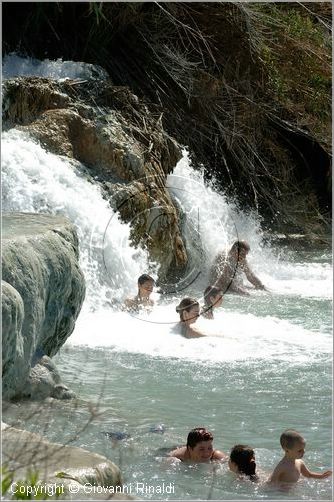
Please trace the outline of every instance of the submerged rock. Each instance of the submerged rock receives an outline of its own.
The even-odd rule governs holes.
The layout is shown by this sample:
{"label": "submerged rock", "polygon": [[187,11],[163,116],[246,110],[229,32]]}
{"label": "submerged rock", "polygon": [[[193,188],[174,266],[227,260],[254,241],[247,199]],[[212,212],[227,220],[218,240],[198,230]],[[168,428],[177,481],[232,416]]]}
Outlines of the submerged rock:
{"label": "submerged rock", "polygon": [[113,440],[118,441],[130,438],[131,436],[128,434],[124,432],[120,431],[115,431],[117,432],[103,432],[104,435],[108,438]]}
{"label": "submerged rock", "polygon": [[[3,461],[9,470],[13,470],[13,477],[14,481],[27,479],[27,466],[37,473],[39,486],[58,486],[62,490],[59,499],[69,498],[80,500],[88,498],[84,485],[91,486],[98,486],[110,488],[110,492],[106,493],[102,497],[91,492],[91,498],[106,499],[111,497],[113,493],[117,493],[116,487],[120,487],[122,483],[121,472],[117,465],[105,457],[88,451],[81,448],[49,442],[39,435],[34,433],[14,428],[4,424],[2,428],[2,449]],[[123,496],[124,500],[131,497]],[[68,490],[71,485],[71,492]]]}
{"label": "submerged rock", "polygon": [[[41,214],[19,213],[8,213],[3,215],[3,250],[2,257],[3,297],[2,303],[3,317],[3,399],[27,396],[34,398],[46,397],[48,395],[55,397],[68,397],[67,388],[62,386],[59,375],[49,358],[55,355],[73,331],[85,294],[85,282],[78,263],[78,240],[73,226],[66,217]],[[49,356],[40,361],[36,354]]]}
{"label": "submerged rock", "polygon": [[165,430],[166,432],[166,427],[162,424],[157,424],[149,428],[149,430],[151,433],[164,434]]}
{"label": "submerged rock", "polygon": [[23,397],[33,397],[35,399],[43,399],[48,397],[52,397],[58,399],[71,399],[75,397],[75,394],[65,385],[61,382],[61,378],[55,365],[48,356],[44,355],[31,369],[25,386],[22,392]]}

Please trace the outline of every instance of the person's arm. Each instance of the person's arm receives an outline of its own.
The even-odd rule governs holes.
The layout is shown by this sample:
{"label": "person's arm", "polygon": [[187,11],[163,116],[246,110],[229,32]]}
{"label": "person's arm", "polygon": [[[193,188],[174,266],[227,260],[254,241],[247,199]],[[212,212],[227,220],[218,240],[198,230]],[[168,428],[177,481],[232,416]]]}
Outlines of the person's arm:
{"label": "person's arm", "polygon": [[240,295],[246,296],[250,296],[250,293],[245,289],[240,286],[236,285],[232,282],[230,286],[226,290]]}
{"label": "person's arm", "polygon": [[332,471],[330,470],[328,470],[322,473],[316,473],[309,471],[309,470],[304,463],[303,461],[301,464],[301,473],[304,477],[311,478],[321,479],[329,477],[332,473]]}
{"label": "person's arm", "polygon": [[262,283],[252,271],[249,266],[247,261],[245,263],[242,268],[249,282],[254,285],[256,289],[266,290],[265,286]]}
{"label": "person's arm", "polygon": [[221,462],[225,462],[228,461],[229,456],[219,450],[215,450],[213,455],[212,458],[213,460],[217,460]]}

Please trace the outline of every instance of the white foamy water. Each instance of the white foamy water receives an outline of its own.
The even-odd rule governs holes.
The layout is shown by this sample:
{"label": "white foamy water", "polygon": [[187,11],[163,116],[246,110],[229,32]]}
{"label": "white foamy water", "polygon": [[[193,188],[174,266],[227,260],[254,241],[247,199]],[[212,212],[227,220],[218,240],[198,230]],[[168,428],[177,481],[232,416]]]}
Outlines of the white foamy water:
{"label": "white foamy water", "polygon": [[2,78],[7,79],[22,76],[32,76],[56,79],[58,80],[67,78],[72,79],[80,79],[95,78],[104,79],[108,78],[107,72],[103,69],[101,67],[86,63],[70,61],[63,61],[62,59],[52,60],[47,59],[43,60],[39,60],[35,58],[28,58],[22,57],[14,53],[9,53],[3,58],[2,71]]}
{"label": "white foamy water", "polygon": [[[204,272],[197,282],[204,289],[208,282],[209,269],[218,251],[228,251],[235,240],[246,240],[249,244],[251,249],[248,260],[253,270],[261,279],[264,284],[275,294],[292,295],[307,297],[332,298],[332,266],[328,263],[289,263],[285,256],[281,256],[270,247],[263,244],[259,217],[253,213],[244,213],[232,202],[209,186],[205,185],[203,172],[193,170],[186,151],[183,151],[183,157],[167,180],[168,187],[185,215],[184,227],[186,236],[189,240],[193,239],[192,245],[195,252],[193,258],[193,267]],[[197,245],[199,238],[201,245]]]}
{"label": "white foamy water", "polygon": [[98,187],[85,179],[78,169],[79,163],[75,164],[66,159],[45,151],[39,144],[33,141],[23,132],[13,129],[2,134],[2,187],[3,211],[37,212],[66,215],[74,224],[77,230],[80,243],[80,264],[84,272],[87,284],[86,308],[95,309],[107,301],[117,301],[134,290],[133,279],[147,269],[147,256],[144,251],[130,246],[129,235],[130,229],[128,224],[121,223],[117,216],[103,198]]}
{"label": "white foamy water", "polygon": [[200,361],[210,364],[227,361],[237,361],[257,359],[277,359],[289,361],[293,359],[295,364],[316,358],[319,353],[331,353],[332,345],[331,336],[310,331],[273,316],[259,317],[252,314],[240,314],[233,312],[219,312],[214,321],[201,319],[195,324],[209,337],[193,339],[186,339],[175,333],[171,306],[157,306],[149,316],[141,315],[140,319],[121,312],[115,314],[107,311],[81,316],[75,330],[68,343],[72,345],[85,345],[89,347],[101,347],[114,351],[144,354],[155,357],[187,359]]}

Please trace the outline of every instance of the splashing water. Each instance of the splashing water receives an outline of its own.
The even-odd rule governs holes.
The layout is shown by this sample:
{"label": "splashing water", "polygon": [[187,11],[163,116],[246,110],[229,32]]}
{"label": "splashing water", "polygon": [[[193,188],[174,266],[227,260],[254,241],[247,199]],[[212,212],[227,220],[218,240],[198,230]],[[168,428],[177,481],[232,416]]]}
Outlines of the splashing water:
{"label": "splashing water", "polygon": [[2,191],[4,211],[13,211],[36,212],[67,215],[76,227],[80,243],[80,264],[84,272],[87,284],[86,308],[96,310],[112,298],[116,302],[134,290],[133,279],[147,269],[148,258],[145,251],[131,247],[129,238],[130,230],[128,225],[121,222],[102,196],[99,188],[84,178],[74,163],[66,159],[47,152],[38,144],[30,139],[25,133],[13,129],[8,132],[3,133],[2,144],[3,187]]}
{"label": "splashing water", "polygon": [[104,79],[108,78],[107,72],[99,66],[81,62],[63,61],[62,59],[52,60],[47,59],[43,60],[39,60],[35,58],[30,58],[22,57],[14,53],[6,54],[3,60],[2,71],[2,78],[7,79],[22,76],[33,76],[47,78],[51,78],[59,80],[64,79],[84,79],[93,78]]}

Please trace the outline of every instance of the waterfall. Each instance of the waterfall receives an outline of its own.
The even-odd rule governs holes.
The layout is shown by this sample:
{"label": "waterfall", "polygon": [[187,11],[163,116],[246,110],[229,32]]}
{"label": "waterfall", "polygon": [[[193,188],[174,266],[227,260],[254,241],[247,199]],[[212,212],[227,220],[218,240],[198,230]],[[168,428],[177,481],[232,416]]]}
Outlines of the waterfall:
{"label": "waterfall", "polygon": [[[23,131],[12,129],[2,134],[2,206],[4,211],[18,211],[66,215],[76,227],[80,246],[80,264],[86,278],[87,296],[75,330],[68,343],[112,347],[123,351],[140,352],[167,357],[179,356],[213,361],[249,357],[290,357],[291,346],[294,359],[308,357],[319,350],[327,350],[328,337],[320,338],[304,328],[286,320],[284,311],[281,319],[281,297],[285,302],[289,298],[332,298],[331,268],[327,260],[315,262],[308,261],[284,250],[279,251],[263,244],[260,220],[256,214],[243,211],[233,202],[204,182],[203,172],[192,167],[186,151],[167,181],[167,186],[180,214],[180,222],[189,257],[189,267],[176,296],[161,297],[155,293],[157,304],[150,316],[142,315],[140,320],[118,310],[124,297],[136,293],[137,279],[142,273],[156,271],[155,265],[151,263],[145,250],[132,247],[130,239],[130,226],[122,221],[103,197],[99,186],[86,177],[84,167],[79,162],[50,153]],[[171,335],[170,328],[178,319],[174,308],[181,296],[194,295],[201,301],[204,288],[207,284],[210,266],[217,252],[228,249],[236,239],[247,240],[251,248],[249,263],[271,293],[256,291],[249,300],[231,296],[224,301],[223,309],[218,314],[214,323],[202,319],[197,322],[209,333],[220,336],[190,341]],[[55,78],[64,78],[60,61],[47,63],[41,73],[52,70]],[[81,75],[82,63],[71,62],[72,76]],[[18,73],[11,69],[11,59],[5,59],[6,75]],[[26,72],[34,65],[20,61]]]}
{"label": "waterfall", "polygon": [[18,211],[66,215],[76,227],[80,244],[80,264],[85,274],[87,285],[87,304],[90,308],[97,309],[107,301],[116,303],[125,295],[133,291],[135,278],[148,269],[148,258],[146,252],[132,247],[130,241],[130,228],[128,224],[122,223],[106,201],[102,197],[99,187],[88,181],[80,171],[80,164],[46,151],[38,144],[21,131],[12,129],[2,134],[2,163],[3,171],[2,206],[4,211]]}

